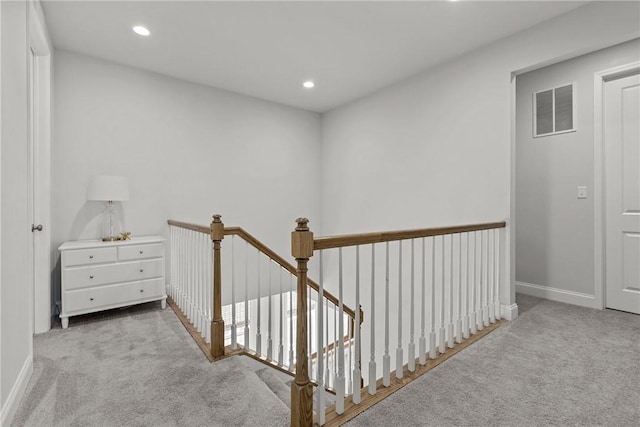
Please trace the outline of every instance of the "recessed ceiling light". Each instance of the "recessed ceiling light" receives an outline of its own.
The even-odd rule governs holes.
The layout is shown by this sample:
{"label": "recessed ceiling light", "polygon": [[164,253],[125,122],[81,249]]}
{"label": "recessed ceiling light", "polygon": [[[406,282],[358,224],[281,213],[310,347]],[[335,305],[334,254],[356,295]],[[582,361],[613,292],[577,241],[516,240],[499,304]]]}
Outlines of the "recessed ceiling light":
{"label": "recessed ceiling light", "polygon": [[304,87],[308,89],[313,88],[315,85],[313,81],[305,81],[303,84]]}
{"label": "recessed ceiling light", "polygon": [[145,37],[150,35],[150,32],[146,27],[142,26],[134,26],[133,29],[134,32],[138,34],[138,35],[145,36]]}

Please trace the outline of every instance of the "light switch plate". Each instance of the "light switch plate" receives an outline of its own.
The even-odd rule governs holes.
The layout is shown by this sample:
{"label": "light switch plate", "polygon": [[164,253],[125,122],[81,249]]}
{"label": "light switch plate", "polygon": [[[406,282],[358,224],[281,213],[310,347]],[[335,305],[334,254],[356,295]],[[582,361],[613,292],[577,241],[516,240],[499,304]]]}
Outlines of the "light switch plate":
{"label": "light switch plate", "polygon": [[577,198],[580,199],[586,199],[587,197],[587,187],[585,186],[581,186],[577,187]]}

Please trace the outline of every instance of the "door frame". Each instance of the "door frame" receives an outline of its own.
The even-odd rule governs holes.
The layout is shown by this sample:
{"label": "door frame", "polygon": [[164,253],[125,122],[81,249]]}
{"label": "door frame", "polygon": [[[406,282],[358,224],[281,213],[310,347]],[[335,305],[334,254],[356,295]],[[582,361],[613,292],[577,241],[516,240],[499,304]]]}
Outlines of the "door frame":
{"label": "door frame", "polygon": [[605,187],[604,164],[603,107],[604,85],[609,80],[640,72],[640,60],[594,73],[594,189],[593,193],[594,213],[594,289],[596,306],[603,310],[606,306],[606,290],[605,286],[606,266],[606,256],[604,245],[606,235],[604,191]]}
{"label": "door frame", "polygon": [[[50,255],[51,237],[50,222],[51,212],[51,173],[50,158],[51,136],[51,62],[52,48],[40,2],[30,0],[28,8],[28,23],[29,87],[29,162],[36,170],[29,170],[29,201],[30,215],[35,216],[29,219],[29,224],[40,223],[44,226],[43,231],[39,232],[38,239],[32,239],[29,254],[30,281],[33,285],[30,290],[32,303],[30,308],[31,328],[32,333],[47,332],[51,327],[52,312]],[[33,52],[33,61],[31,61],[29,49]],[[34,213],[34,201],[37,197],[37,202]],[[38,80],[34,85],[32,79]]]}

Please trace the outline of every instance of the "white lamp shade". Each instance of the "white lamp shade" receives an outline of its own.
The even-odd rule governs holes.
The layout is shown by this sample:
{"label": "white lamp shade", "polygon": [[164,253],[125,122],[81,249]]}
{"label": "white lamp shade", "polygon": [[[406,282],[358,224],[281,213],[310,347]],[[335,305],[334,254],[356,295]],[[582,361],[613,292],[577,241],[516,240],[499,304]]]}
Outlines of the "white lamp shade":
{"label": "white lamp shade", "polygon": [[90,181],[88,189],[88,200],[97,201],[125,201],[129,200],[129,183],[127,177],[117,176],[93,176]]}

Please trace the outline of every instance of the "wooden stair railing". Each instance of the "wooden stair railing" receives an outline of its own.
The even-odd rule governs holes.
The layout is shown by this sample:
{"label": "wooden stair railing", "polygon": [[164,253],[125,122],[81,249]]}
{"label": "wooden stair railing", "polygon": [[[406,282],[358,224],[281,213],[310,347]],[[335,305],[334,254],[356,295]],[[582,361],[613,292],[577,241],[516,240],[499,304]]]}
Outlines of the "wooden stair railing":
{"label": "wooden stair railing", "polygon": [[[222,264],[221,260],[222,242],[226,236],[237,236],[246,242],[276,264],[293,276],[297,276],[297,269],[269,247],[241,227],[225,227],[220,215],[214,215],[210,227],[173,220],[168,220],[169,225],[175,227],[209,235],[213,246],[212,257],[213,270],[212,281],[212,303],[210,355],[212,360],[218,359],[232,352],[238,352],[233,349],[225,348],[224,338],[225,326],[222,313]],[[360,319],[358,324],[362,323],[363,315],[362,310],[356,311],[345,305],[343,309],[348,318],[350,332],[343,337],[347,341],[349,336],[354,337],[357,331],[355,319]],[[317,292],[320,286],[308,277],[305,282],[304,293],[306,298],[306,287],[310,288]],[[325,290],[323,297],[327,301],[333,303],[336,307],[340,304],[338,298]],[[333,344],[322,349],[321,353],[325,351],[328,353],[333,348]],[[251,357],[259,359],[258,355],[244,348]],[[311,355],[311,360],[317,359],[317,351]]]}
{"label": "wooden stair railing", "polygon": [[[499,231],[507,225],[502,222],[374,233],[356,234],[315,238],[308,226],[308,218],[299,218],[295,229],[291,234],[292,255],[297,261],[298,297],[296,375],[291,387],[291,426],[308,426],[314,424],[312,386],[309,378],[307,358],[307,303],[306,292],[308,261],[318,251],[320,267],[319,294],[324,294],[322,250],[339,249],[339,279],[338,303],[341,308],[343,295],[342,248],[355,246],[355,305],[360,307],[360,245],[371,245],[371,304],[368,315],[371,334],[368,385],[364,388],[354,384],[352,396],[346,401],[344,382],[344,356],[338,358],[336,404],[325,412],[323,402],[324,389],[321,376],[318,383],[316,424],[340,425],[429,370],[500,325],[500,242],[504,237]],[[385,353],[383,357],[383,377],[377,378],[375,347],[375,279],[376,275],[375,244],[385,244]],[[391,372],[389,348],[389,270],[389,242],[398,242],[398,280],[393,284],[398,293],[398,348],[396,352],[396,370]],[[401,260],[404,240],[410,241],[410,315],[406,316],[402,304],[403,270],[408,270],[408,263]],[[421,259],[421,304],[420,317],[415,314],[414,241],[419,239],[422,244]],[[430,238],[431,248],[430,308],[426,309],[426,238]],[[410,320],[410,340],[405,358],[402,328],[407,316]],[[319,307],[316,335],[318,339],[317,348],[324,348],[322,341],[322,307]],[[422,327],[417,358],[414,340],[416,318]],[[358,333],[354,337],[355,353],[359,359],[361,342]],[[360,359],[350,367],[354,369],[353,378],[360,378]],[[428,346],[425,328],[427,315],[430,323]],[[436,308],[440,315],[439,330],[436,329]],[[319,370],[323,364],[322,353],[318,353]],[[440,302],[436,302],[436,287],[438,288]],[[344,351],[343,344],[339,343],[338,353]],[[436,241],[441,245],[437,253]],[[449,318],[446,324],[445,311]],[[356,325],[359,320],[356,312]]]}

